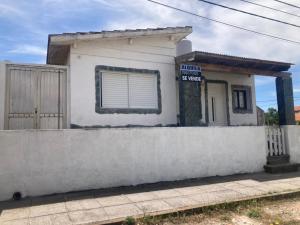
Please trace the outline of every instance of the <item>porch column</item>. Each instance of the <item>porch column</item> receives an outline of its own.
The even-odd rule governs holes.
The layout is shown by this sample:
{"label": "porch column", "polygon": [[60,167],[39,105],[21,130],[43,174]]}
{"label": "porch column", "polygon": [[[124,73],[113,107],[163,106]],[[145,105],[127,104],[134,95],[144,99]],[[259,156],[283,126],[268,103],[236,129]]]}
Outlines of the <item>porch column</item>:
{"label": "porch column", "polygon": [[180,115],[180,126],[200,126],[201,124],[202,115],[201,94],[201,83],[203,78],[201,72],[201,68],[196,65],[188,65],[182,64],[177,66],[178,75],[179,89],[179,93]]}
{"label": "porch column", "polygon": [[295,125],[294,103],[293,92],[293,90],[292,79],[289,75],[288,77],[277,77],[276,80],[277,99],[279,118],[279,125]]}

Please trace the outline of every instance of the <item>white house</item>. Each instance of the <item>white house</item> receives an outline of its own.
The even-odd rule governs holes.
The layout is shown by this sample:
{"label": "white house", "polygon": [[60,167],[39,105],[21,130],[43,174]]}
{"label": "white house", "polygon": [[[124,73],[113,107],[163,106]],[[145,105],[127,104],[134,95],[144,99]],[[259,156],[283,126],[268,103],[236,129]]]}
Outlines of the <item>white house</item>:
{"label": "white house", "polygon": [[[47,64],[69,65],[70,69],[70,81],[71,97],[70,101],[71,123],[73,127],[131,126],[175,126],[183,123],[180,119],[180,97],[178,75],[175,71],[176,59],[176,48],[179,42],[193,31],[191,27],[178,27],[174,28],[166,28],[101,32],[80,33],[49,35]],[[195,112],[195,101],[191,110],[195,117],[193,121],[184,125],[257,125],[256,103],[254,77],[256,71],[270,74],[288,70],[291,64],[252,59],[248,59],[199,52],[188,54],[186,58],[177,57],[177,64],[189,64],[193,62],[189,58],[196,56],[202,59],[198,62],[202,70],[202,75],[205,79],[196,91],[196,99],[199,103],[199,113]],[[215,69],[211,67],[219,64],[223,64],[223,68]],[[238,70],[227,70],[234,65]],[[229,64],[229,68],[224,68],[225,63]]]}
{"label": "white house", "polygon": [[71,125],[89,127],[96,126],[115,126],[138,125],[152,126],[160,124],[164,125],[177,124],[175,67],[176,43],[192,32],[192,27],[176,27],[178,28],[132,30],[90,33],[84,33],[49,35],[49,42],[47,64],[70,65],[70,80],[71,98],[70,102],[71,112]]}
{"label": "white house", "polygon": [[[276,76],[276,85],[280,125],[291,125],[295,124],[291,73],[286,72],[292,64],[263,60],[237,57],[196,51],[192,52],[191,43],[185,39],[192,31],[191,27],[165,28],[49,35],[47,65],[19,64],[8,62],[0,63],[0,201],[10,199],[16,192],[24,196],[34,196],[73,191],[187,179],[200,177],[258,172],[262,171],[265,165],[266,172],[297,171],[299,160],[300,129],[295,126],[285,126],[277,128],[268,128],[257,125],[256,105],[254,75]],[[138,126],[139,128],[75,129],[68,128],[131,127]],[[152,128],[140,128],[148,125]],[[154,128],[151,126],[169,126]]]}
{"label": "white house", "polygon": [[[2,72],[1,76],[3,88],[0,97],[6,105],[0,111],[0,128],[13,129],[38,128],[42,129],[59,128],[82,128],[141,126],[218,126],[257,125],[256,101],[254,75],[276,76],[281,80],[291,80],[289,73],[286,72],[292,64],[286,63],[221,55],[197,51],[192,53],[191,43],[183,39],[192,33],[192,27],[170,27],[165,28],[93,32],[53,34],[49,35],[47,61],[47,65],[19,65],[11,63],[1,63]],[[286,96],[290,96],[290,88],[280,89],[279,81],[277,87],[280,109],[288,109],[281,112],[282,124],[287,120],[292,103],[284,104]],[[192,69],[199,70],[198,82],[183,81],[180,66],[189,64]]]}

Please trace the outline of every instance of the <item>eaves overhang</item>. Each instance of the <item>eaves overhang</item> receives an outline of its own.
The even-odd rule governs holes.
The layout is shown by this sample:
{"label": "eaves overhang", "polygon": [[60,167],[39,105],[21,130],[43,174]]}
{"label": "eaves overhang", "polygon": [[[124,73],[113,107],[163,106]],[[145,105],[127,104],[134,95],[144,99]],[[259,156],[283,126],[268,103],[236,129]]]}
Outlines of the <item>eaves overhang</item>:
{"label": "eaves overhang", "polygon": [[188,63],[197,64],[201,65],[202,69],[212,71],[217,71],[232,72],[253,75],[257,75],[276,76],[274,77],[283,76],[290,76],[290,72],[287,72],[293,64],[284,62],[275,61],[259,59],[234,56],[212,53],[197,51],[176,57],[176,63],[179,64]]}

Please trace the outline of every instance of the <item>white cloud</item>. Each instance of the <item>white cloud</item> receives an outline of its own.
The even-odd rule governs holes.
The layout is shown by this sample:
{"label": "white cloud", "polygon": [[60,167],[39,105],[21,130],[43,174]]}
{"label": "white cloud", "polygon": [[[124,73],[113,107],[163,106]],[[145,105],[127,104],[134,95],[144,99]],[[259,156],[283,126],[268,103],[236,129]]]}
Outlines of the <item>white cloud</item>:
{"label": "white cloud", "polygon": [[14,54],[23,54],[32,55],[45,56],[47,52],[48,51],[44,48],[38,46],[30,45],[20,45],[15,48],[7,52]]}
{"label": "white cloud", "polygon": [[24,14],[22,10],[19,9],[19,8],[9,4],[0,3],[0,16],[6,17],[10,15],[14,15],[14,16],[18,15],[22,15]]}
{"label": "white cloud", "polygon": [[132,1],[129,5],[127,0],[118,0],[119,4],[123,5],[124,12],[127,12],[126,15],[122,15],[120,18],[116,17],[113,21],[108,21],[107,25],[107,29],[128,29],[145,28],[154,27],[171,26],[175,26],[181,24],[187,24],[184,18],[177,16],[175,16],[174,11],[162,7],[146,1]]}
{"label": "white cloud", "polygon": [[[137,28],[169,26],[184,25],[192,25],[194,29],[194,33],[189,38],[193,41],[194,49],[211,52],[215,52],[259,58],[292,62],[300,62],[300,45],[293,44],[257,35],[203,20],[197,17],[178,12],[173,10],[144,1],[132,1],[118,0],[117,2],[124,5],[127,14],[108,22],[107,27],[109,29]],[[159,0],[162,2],[179,8],[223,21],[257,31],[300,41],[298,28],[291,27],[273,22],[234,12],[221,8],[209,6],[196,0],[191,0],[188,4],[184,1]],[[272,11],[245,3],[239,2],[235,2],[234,7],[266,16],[286,21],[293,23],[300,24],[299,19],[278,12],[276,14]],[[271,1],[267,3],[269,6],[292,12],[294,11],[290,7]],[[232,5],[232,1],[222,1],[223,4]],[[297,0],[290,0],[291,3],[297,4]]]}
{"label": "white cloud", "polygon": [[97,3],[99,3],[103,5],[103,6],[114,7],[121,8],[122,4],[121,6],[120,2],[116,1],[104,0],[91,0]]}
{"label": "white cloud", "polygon": [[[98,14],[103,14],[107,15],[107,19],[102,21],[95,19],[93,24],[89,23],[89,27],[101,27],[106,30],[174,26],[179,26],[192,25],[194,29],[194,33],[188,37],[193,41],[194,50],[198,50],[251,57],[300,63],[300,46],[238,30],[208,21],[154,4],[144,0],[57,0],[41,0],[39,4],[35,4],[34,1],[10,0],[2,0],[0,4],[0,14],[5,11],[8,16],[15,19],[16,24],[20,22],[26,29],[40,39],[45,39],[47,34],[51,32],[47,25],[54,21],[62,21],[57,24],[57,28],[63,32],[76,31],[85,27],[86,23],[80,24],[72,24],[70,21],[74,18],[80,18],[84,21],[89,18],[93,18]],[[194,0],[185,1],[175,0],[157,0],[163,3],[171,5],[204,16],[224,21],[233,24],[262,32],[300,41],[300,30],[295,28],[269,21],[238,13],[225,9],[213,6]],[[222,0],[222,4],[228,5],[248,11],[296,24],[300,24],[299,18],[276,12],[238,1]],[[262,3],[272,7],[288,11],[297,14],[298,10],[274,1],[256,0],[257,3]],[[22,19],[16,19],[14,15],[22,15]],[[300,3],[296,0],[288,0],[294,4]],[[37,49],[31,51],[34,52],[44,52]],[[71,28],[66,30],[66,26]]]}

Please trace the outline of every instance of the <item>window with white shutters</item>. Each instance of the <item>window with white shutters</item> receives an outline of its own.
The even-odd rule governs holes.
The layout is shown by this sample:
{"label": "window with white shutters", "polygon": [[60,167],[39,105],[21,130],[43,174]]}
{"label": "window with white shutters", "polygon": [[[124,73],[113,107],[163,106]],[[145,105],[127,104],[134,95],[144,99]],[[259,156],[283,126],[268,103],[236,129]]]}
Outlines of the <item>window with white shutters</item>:
{"label": "window with white shutters", "polygon": [[102,73],[102,107],[105,108],[128,108],[128,79],[127,75],[114,73]]}
{"label": "window with white shutters", "polygon": [[120,68],[116,67],[99,66],[102,70],[97,71],[97,66],[96,69],[96,112],[101,113],[154,113],[158,114],[161,113],[161,106],[159,80],[159,72],[155,71],[135,69]]}
{"label": "window with white shutters", "polygon": [[157,98],[157,79],[155,75],[149,75],[133,74],[129,74],[128,76],[129,96],[129,108],[150,108],[155,109],[158,107]]}

